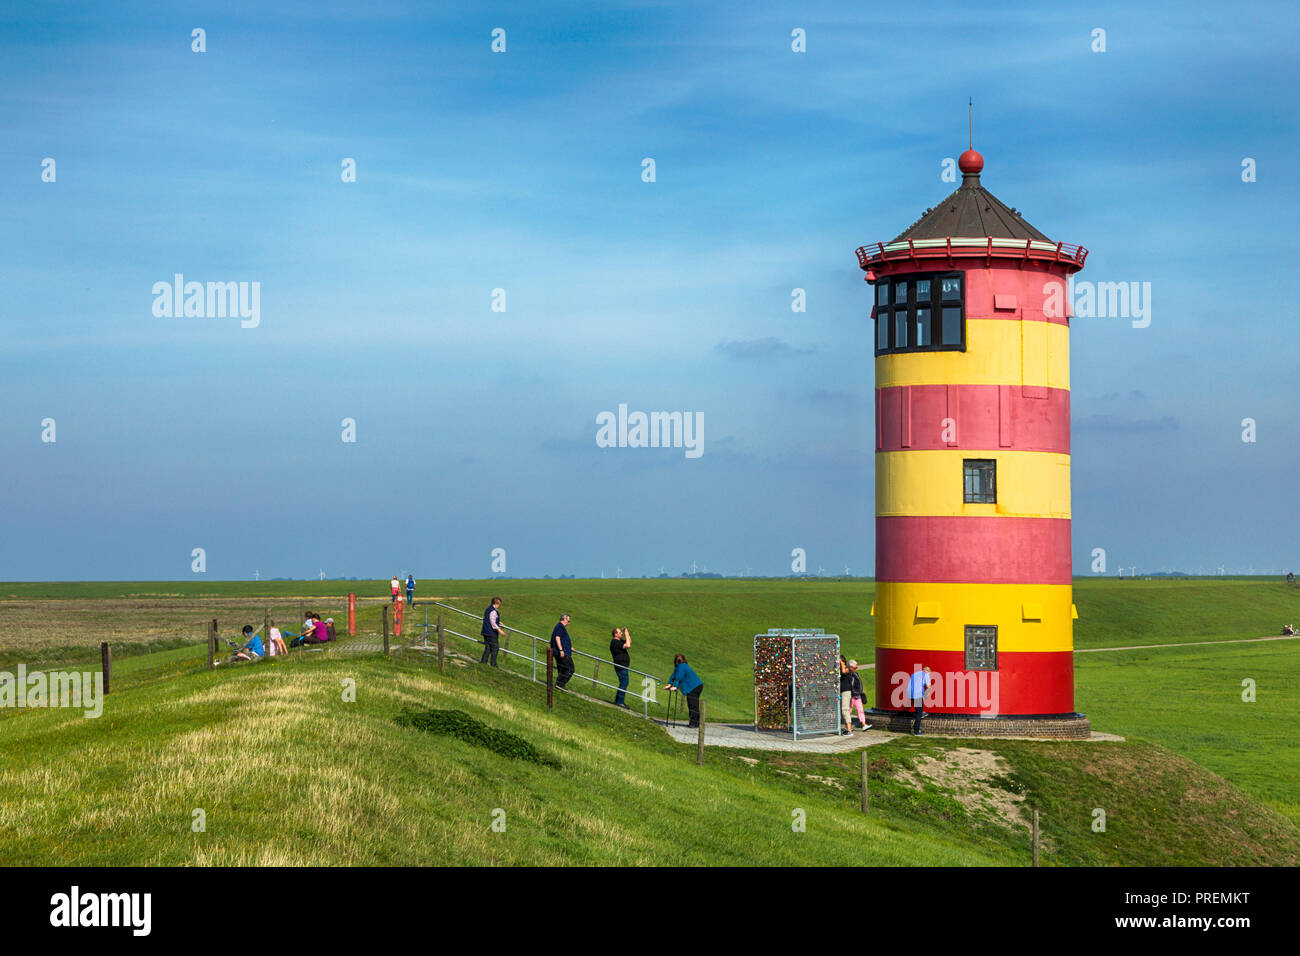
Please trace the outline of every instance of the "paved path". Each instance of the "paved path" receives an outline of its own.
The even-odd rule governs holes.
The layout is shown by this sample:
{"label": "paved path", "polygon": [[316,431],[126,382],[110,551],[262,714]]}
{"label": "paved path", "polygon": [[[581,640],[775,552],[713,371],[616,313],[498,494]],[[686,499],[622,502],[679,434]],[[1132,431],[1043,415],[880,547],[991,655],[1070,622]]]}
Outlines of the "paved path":
{"label": "paved path", "polygon": [[[705,746],[771,751],[789,751],[823,753],[836,753],[853,751],[888,742],[905,735],[879,730],[857,731],[850,736],[824,735],[804,738],[796,742],[788,731],[755,730],[752,724],[706,724]],[[990,737],[989,738],[936,734],[926,734],[931,737],[965,741],[973,744],[996,742],[1002,740],[1032,740],[1045,743],[1072,742],[1030,737]],[[694,744],[698,742],[698,729],[679,724],[668,725],[656,720],[677,742]],[[1117,735],[1093,732],[1090,742],[1120,742],[1125,739]]]}

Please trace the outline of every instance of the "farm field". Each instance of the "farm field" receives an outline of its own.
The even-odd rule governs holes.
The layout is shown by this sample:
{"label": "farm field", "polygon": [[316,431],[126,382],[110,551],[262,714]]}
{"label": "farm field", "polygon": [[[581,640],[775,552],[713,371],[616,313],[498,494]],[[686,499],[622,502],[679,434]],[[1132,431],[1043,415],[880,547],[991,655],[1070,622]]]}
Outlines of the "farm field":
{"label": "farm field", "polygon": [[[1123,744],[1081,744],[900,738],[871,749],[873,814],[856,813],[857,757],[711,750],[701,770],[691,747],[675,744],[655,725],[566,694],[549,714],[537,686],[457,660],[440,676],[423,653],[347,654],[340,649],[252,666],[206,671],[202,623],[216,616],[226,637],[270,612],[293,622],[302,606],[340,619],[347,588],[365,596],[358,614],[363,639],[378,632],[385,582],[0,584],[0,669],[97,662],[100,639],[114,646],[114,694],[98,721],[59,711],[0,711],[0,837],[22,863],[759,863],[995,865],[1025,863],[1026,810],[1032,804],[1042,813],[1046,862],[1064,865],[1300,864],[1300,682],[1296,677],[1297,642],[1283,641],[1077,654],[1077,703],[1098,729],[1125,736]],[[847,655],[871,661],[870,580],[421,581],[418,597],[437,597],[477,615],[492,593],[504,597],[504,623],[545,637],[561,608],[573,614],[576,646],[603,655],[614,623],[633,628],[633,666],[664,676],[681,649],[704,678],[711,720],[750,720],[752,634],[775,625],[812,625],[842,634]],[[1076,581],[1079,648],[1263,637],[1299,615],[1300,591],[1272,581]],[[402,709],[461,710],[490,727],[513,733],[559,763],[563,772],[395,723]],[[496,808],[505,810],[509,840],[486,826]],[[190,814],[201,807],[210,821],[204,835],[190,832]],[[477,621],[446,616],[449,626],[476,635]],[[343,679],[356,680],[356,703],[340,700]],[[1090,829],[1096,808],[1108,813],[1106,834]],[[791,813],[806,811],[807,831],[791,832]],[[1245,678],[1257,682],[1256,702],[1240,699]],[[423,625],[423,608],[409,611],[408,625]],[[576,678],[578,691],[605,696]]]}

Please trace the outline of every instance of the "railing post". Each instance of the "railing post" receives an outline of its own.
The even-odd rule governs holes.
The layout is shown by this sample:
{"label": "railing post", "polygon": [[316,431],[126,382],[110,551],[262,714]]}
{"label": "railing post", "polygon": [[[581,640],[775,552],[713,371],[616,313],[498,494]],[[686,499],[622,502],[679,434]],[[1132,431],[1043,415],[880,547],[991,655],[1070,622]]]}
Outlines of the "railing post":
{"label": "railing post", "polygon": [[532,678],[535,683],[537,680],[537,663],[536,646],[537,640],[535,637],[531,639],[531,649],[530,654],[532,662]]}
{"label": "railing post", "polygon": [[385,653],[388,649],[389,639],[389,605],[384,605],[381,610],[382,622],[382,636]]}
{"label": "railing post", "polygon": [[1039,867],[1039,814],[1036,808],[1032,811],[1032,867]]}
{"label": "railing post", "polygon": [[103,679],[102,693],[106,695],[110,692],[112,660],[111,655],[111,650],[108,642],[101,642],[101,652]]}
{"label": "railing post", "polygon": [[548,709],[553,709],[553,697],[554,683],[553,674],[554,654],[552,645],[548,643],[547,649],[546,668],[546,692]]}
{"label": "railing post", "polygon": [[593,693],[595,693],[598,685],[598,680],[600,660],[596,659],[594,663],[593,674],[591,680]]}
{"label": "railing post", "polygon": [[442,613],[436,616],[436,628],[437,646],[438,668],[441,674],[444,670],[444,663],[445,641],[444,626]]}
{"label": "railing post", "polygon": [[356,597],[355,593],[348,593],[347,606],[348,630],[349,636],[355,636],[356,632]]}
{"label": "railing post", "polygon": [[861,753],[861,809],[864,814],[868,812],[869,801],[868,778],[868,750],[864,749]]}
{"label": "railing post", "polygon": [[699,702],[700,714],[700,718],[698,732],[697,757],[697,765],[702,766],[704,758],[706,717],[705,719],[706,707],[705,701],[702,698]]}

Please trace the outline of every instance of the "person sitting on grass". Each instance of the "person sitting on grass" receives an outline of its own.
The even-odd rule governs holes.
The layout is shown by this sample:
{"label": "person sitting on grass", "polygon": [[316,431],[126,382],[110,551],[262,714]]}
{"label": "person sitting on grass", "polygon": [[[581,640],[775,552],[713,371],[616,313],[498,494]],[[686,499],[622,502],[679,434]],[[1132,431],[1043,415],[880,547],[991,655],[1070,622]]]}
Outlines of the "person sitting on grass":
{"label": "person sitting on grass", "polygon": [[265,654],[265,649],[260,635],[254,631],[251,625],[245,625],[242,630],[244,644],[235,650],[234,660],[249,661],[262,658]]}
{"label": "person sitting on grass", "polygon": [[325,621],[324,623],[326,631],[326,640],[330,641],[334,641],[336,638],[334,619],[330,618]]}
{"label": "person sitting on grass", "polygon": [[270,656],[278,656],[287,654],[287,648],[280,631],[273,620],[270,623],[268,647],[268,652]]}

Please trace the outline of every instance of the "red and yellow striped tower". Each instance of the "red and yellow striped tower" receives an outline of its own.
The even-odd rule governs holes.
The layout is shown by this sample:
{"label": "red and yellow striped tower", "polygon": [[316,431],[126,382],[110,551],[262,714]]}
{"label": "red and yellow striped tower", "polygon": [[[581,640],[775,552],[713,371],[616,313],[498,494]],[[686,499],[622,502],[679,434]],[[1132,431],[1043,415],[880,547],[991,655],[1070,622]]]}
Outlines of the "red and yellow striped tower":
{"label": "red and yellow striped tower", "polygon": [[[904,682],[919,667],[929,666],[934,683],[926,710],[959,721],[980,717],[1080,721],[1074,712],[1070,511],[1069,321],[1065,292],[1067,277],[1083,267],[1086,249],[1052,241],[980,185],[983,158],[971,148],[960,157],[961,187],[894,240],[857,249],[860,265],[874,289],[876,456],[876,697],[878,713],[911,710]],[[981,723],[980,732],[1024,732],[1023,719],[1012,731]]]}

